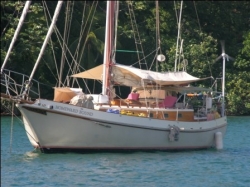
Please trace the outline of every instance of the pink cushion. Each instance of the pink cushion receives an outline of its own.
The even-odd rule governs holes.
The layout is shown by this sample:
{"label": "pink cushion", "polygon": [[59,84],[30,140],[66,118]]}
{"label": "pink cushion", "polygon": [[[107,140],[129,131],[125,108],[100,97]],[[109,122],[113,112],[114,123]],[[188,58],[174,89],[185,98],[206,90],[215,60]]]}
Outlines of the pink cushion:
{"label": "pink cushion", "polygon": [[171,96],[166,96],[166,97],[163,102],[159,104],[159,107],[170,108],[174,107],[175,103],[177,99],[177,97]]}
{"label": "pink cushion", "polygon": [[131,93],[129,94],[127,99],[134,100],[138,100],[139,98],[139,94],[137,93]]}

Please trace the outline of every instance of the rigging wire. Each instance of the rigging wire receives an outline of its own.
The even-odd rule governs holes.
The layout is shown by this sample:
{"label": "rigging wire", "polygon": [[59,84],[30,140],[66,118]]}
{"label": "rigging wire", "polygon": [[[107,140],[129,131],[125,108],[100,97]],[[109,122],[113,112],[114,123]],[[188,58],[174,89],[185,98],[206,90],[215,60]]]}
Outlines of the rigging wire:
{"label": "rigging wire", "polygon": [[[91,26],[93,22],[94,18],[94,17],[98,3],[98,1],[94,1],[92,4],[90,11],[87,18],[86,23],[84,27],[84,29],[82,29],[80,33],[81,33],[79,41],[79,48],[81,43],[81,42],[84,32],[85,28],[86,29],[89,18],[90,20],[91,12],[92,14],[92,18],[90,22],[90,25],[86,33],[89,34],[90,32]],[[80,56],[77,61],[80,62],[76,64],[75,65],[73,69],[73,73],[72,71],[73,74],[79,72],[80,72],[79,65],[81,61],[84,53],[85,47],[89,38],[87,37],[89,36],[87,36],[82,47],[82,49],[80,53]],[[77,79],[73,79],[76,80],[77,82]],[[84,80],[83,80],[84,82],[86,81]],[[83,16],[82,19],[84,18]],[[86,82],[85,84],[87,85]],[[93,14],[92,12],[93,11]],[[83,20],[82,21],[83,23]],[[78,84],[79,86],[79,83]]]}
{"label": "rigging wire", "polygon": [[85,14],[86,8],[85,10],[86,5],[86,1],[84,1],[83,11],[81,12],[83,12],[81,20],[81,28],[80,26],[81,30],[80,28],[79,42],[78,42],[74,56],[75,59],[77,59],[79,54],[79,50],[81,42],[80,41],[82,40],[82,36],[83,36],[86,25],[84,27],[84,20]]}
{"label": "rigging wire", "polygon": [[[14,117],[20,121],[18,122],[21,122],[22,125],[21,126],[28,135],[37,143],[35,138],[27,131],[26,132],[25,126],[24,128],[24,123],[21,118],[16,115],[14,111],[14,105],[15,101],[12,100],[12,107],[11,111],[7,106],[5,106],[3,102],[2,105],[4,107],[4,111],[5,110],[12,115],[11,127],[11,131],[10,134],[11,132],[10,143],[10,152],[12,151],[13,133],[13,127],[14,121],[13,119]],[[18,123],[19,124],[20,126],[20,123]]]}
{"label": "rigging wire", "polygon": [[[83,10],[82,12],[84,13],[82,13],[81,24],[79,37],[79,41],[76,48],[75,53],[73,58],[76,59],[78,59],[79,51],[82,38],[82,36],[83,36],[86,25],[84,27],[84,20],[86,9],[85,10],[86,6],[86,1],[84,1]],[[73,85],[75,81],[75,77],[72,82],[72,86]],[[73,73],[77,72],[76,71],[75,68],[74,68]],[[76,64],[74,67],[77,67]],[[73,65],[73,62],[72,63]]]}
{"label": "rigging wire", "polygon": [[[60,32],[59,32],[57,27],[55,27],[56,32],[55,32],[58,38],[62,39],[60,40],[59,41],[60,46],[62,46],[62,42],[61,41],[63,40],[61,34],[60,36]],[[69,50],[67,44],[66,46],[66,50],[64,51],[68,51],[73,60],[73,63],[77,63],[75,58],[73,56]],[[72,65],[69,69],[69,73],[70,71],[75,72],[72,68]],[[67,59],[66,54],[65,56],[66,61],[69,65],[69,61]],[[78,69],[80,68],[84,69],[79,63],[78,68]],[[86,87],[87,87],[87,85],[85,81],[84,82],[84,78],[83,80]],[[102,82],[98,80],[99,84],[100,83]],[[92,17],[91,24],[93,20],[93,19]],[[87,88],[88,90],[90,92],[89,88]],[[85,43],[86,45],[86,40]],[[89,16],[90,18],[90,15]]]}
{"label": "rigging wire", "polygon": [[[90,20],[90,24],[88,25],[90,25],[86,33],[89,34],[90,32],[91,26],[93,22],[94,18],[94,14],[95,14],[98,3],[98,1],[94,1],[91,7],[90,12],[87,18],[86,23],[84,30],[85,30],[85,29],[87,25],[88,20],[90,19],[91,13],[92,13],[92,19]],[[85,41],[84,42],[81,53],[80,52],[80,56],[78,60],[80,62],[82,60],[84,49],[85,51],[85,47],[86,45],[88,40],[88,36],[87,36]],[[83,37],[83,32],[82,35],[81,37]],[[91,12],[93,11],[93,13]]]}
{"label": "rigging wire", "polygon": [[[146,58],[157,51],[158,49],[153,50],[153,51],[143,58],[143,59]],[[139,63],[139,61],[136,62],[133,64],[131,66],[135,65],[135,64]],[[151,68],[153,64],[151,64],[150,68],[149,68],[149,71]],[[142,59],[141,59],[142,60]],[[154,60],[153,60],[154,61]]]}
{"label": "rigging wire", "polygon": [[[92,11],[93,7],[94,7],[94,11],[93,14],[94,16],[94,12],[95,13],[98,2],[96,1],[94,1],[92,5],[86,21],[85,25],[83,25],[84,21],[83,23],[85,8],[86,4],[85,3],[82,19],[82,24],[80,32],[80,35],[78,43],[77,48],[73,57],[72,56],[72,61],[70,66],[71,66],[67,74],[67,77],[70,73],[70,69],[71,70],[71,74],[76,74],[74,73],[80,72],[79,65],[80,60],[81,61],[84,51],[86,43],[87,43],[88,37],[86,39],[80,53],[80,57],[78,58],[79,51],[82,38],[84,34],[84,31],[86,28],[88,21],[90,18]],[[76,81],[79,87],[80,87],[77,79],[73,79],[72,86],[74,83],[74,81]],[[94,18],[94,17],[93,15],[91,21],[90,25],[92,25],[92,22]],[[74,62],[76,58],[78,62],[78,63],[75,63],[74,65],[73,60]],[[90,30],[90,26],[89,29],[87,32],[88,34]],[[95,3],[97,4],[93,4]],[[84,79],[83,81],[85,81]]]}
{"label": "rigging wire", "polygon": [[[46,23],[47,23],[47,27],[49,28],[48,17],[49,15],[51,21],[51,16],[48,9],[47,5],[45,1],[42,1],[43,5],[44,9],[43,7]],[[52,49],[52,54],[54,59],[56,71],[57,73],[57,75],[59,75],[58,66],[57,68],[55,53],[51,38],[50,37],[49,43],[50,41],[50,45]],[[57,81],[58,83],[59,81],[59,77],[56,76],[53,72],[51,68],[52,67],[48,65],[46,60],[45,63],[50,71],[51,73]],[[47,10],[48,16],[47,15],[45,10]]]}
{"label": "rigging wire", "polygon": [[177,43],[176,49],[175,62],[175,70],[174,70],[176,73],[177,61],[178,54],[179,42],[181,34],[181,21],[182,9],[183,1],[181,1],[180,14],[178,21],[178,28]]}
{"label": "rigging wire", "polygon": [[[70,9],[71,1],[67,1],[66,10],[66,14],[64,28],[63,44],[61,58],[60,72],[59,77],[59,87],[60,87],[62,80],[61,80],[62,78],[63,70],[65,62],[65,57],[64,53],[66,53],[65,50],[65,45],[68,45],[68,41],[70,29],[71,21],[70,16],[71,16],[73,12],[73,7],[72,10]],[[70,12],[71,14],[67,13]]]}
{"label": "rigging wire", "polygon": [[10,138],[10,154],[12,152],[12,148],[13,134],[13,122],[14,114],[13,116],[14,112],[14,101],[12,101],[12,108],[11,115],[12,113],[11,124]]}
{"label": "rigging wire", "polygon": [[[54,30],[55,28],[55,33],[58,39],[59,45],[62,47],[63,46],[61,41],[63,41],[63,38],[60,33],[57,27],[55,25]],[[65,46],[66,48],[66,52],[67,50],[69,54],[75,64],[78,64],[75,58],[74,58],[67,45]],[[69,67],[69,72],[74,72],[65,53],[64,52],[65,58],[65,59]],[[51,20],[51,16],[52,15],[48,14],[50,18]],[[47,10],[48,10],[47,4],[46,6]],[[58,75],[59,75],[58,71],[58,67],[57,70]],[[80,68],[84,69],[83,67]],[[63,85],[64,87],[64,84]]]}
{"label": "rigging wire", "polygon": [[[20,12],[16,9],[15,10],[12,15],[11,18],[13,19],[9,19],[8,23],[7,23],[5,28],[3,30],[1,34],[1,38],[2,38],[6,31],[7,28],[8,30],[8,27],[13,20],[15,19],[14,16],[15,15],[17,11]],[[19,20],[19,18],[18,14],[20,13],[17,13],[17,17]]]}
{"label": "rigging wire", "polygon": [[[72,70],[72,63],[69,63],[69,61],[66,55],[66,52],[65,51],[68,51],[69,54],[72,59],[72,60],[74,63],[76,67],[77,65],[78,64],[76,60],[70,51],[67,45],[65,45],[65,50],[63,53],[68,66],[69,66],[69,69],[67,74],[69,74],[69,72],[72,72],[73,75],[76,71],[75,72],[73,68]],[[57,27],[55,25],[55,33],[58,39],[59,44],[62,48],[63,46],[63,45],[61,41],[63,41],[63,38],[60,33]],[[48,14],[51,20],[51,15],[49,13],[47,5],[45,3],[46,9],[47,7]],[[57,73],[59,75],[58,69],[56,65]],[[66,86],[64,85],[66,84],[62,83],[63,86]],[[57,61],[54,58],[55,62]],[[54,55],[54,51],[53,49],[53,53]],[[83,67],[80,68],[84,69]],[[79,66],[78,69],[79,71]],[[93,21],[93,18],[92,19]],[[83,31],[82,32],[83,34]]]}
{"label": "rigging wire", "polygon": [[[133,2],[132,1],[128,1],[127,3],[130,17],[131,24],[134,36],[135,43],[137,54],[139,65],[140,69],[142,69],[142,65],[144,64],[146,69],[148,70],[148,68],[142,44],[139,32],[136,21],[133,8],[132,5]],[[142,54],[142,58],[143,57],[141,60],[140,54]],[[144,60],[144,63],[143,63],[140,61]]]}
{"label": "rigging wire", "polygon": [[[159,9],[158,0],[156,0],[156,49],[158,49],[156,53],[156,57],[158,54],[158,52],[159,50],[160,54],[162,53],[161,48],[160,31],[160,28],[159,23],[160,25],[159,21],[160,23],[159,18]],[[156,67],[156,71],[158,71],[158,61],[155,62],[157,62]]]}
{"label": "rigging wire", "polygon": [[[158,0],[156,0],[155,4],[156,6],[155,10],[156,9],[155,15],[156,13],[156,50],[157,48],[156,52],[153,62],[156,62],[156,72],[158,72],[158,63],[159,65],[157,57],[158,53],[159,55],[159,50],[161,54],[160,41],[160,37],[159,22],[159,7]],[[157,108],[158,106],[158,98],[156,96],[155,100]],[[155,91],[159,93],[158,89],[158,85],[156,83],[155,90]],[[145,91],[145,88],[144,89]]]}
{"label": "rigging wire", "polygon": [[[199,27],[200,31],[200,33],[202,33],[200,22],[197,9],[196,10],[196,6],[195,1],[193,1],[196,14]],[[208,64],[209,64],[210,75],[213,77],[212,74],[211,65],[208,59],[208,56],[206,50],[205,52],[206,56]],[[204,42],[204,36],[201,34],[201,37]]]}
{"label": "rigging wire", "polygon": [[[69,10],[71,11],[67,11],[66,12],[66,22],[69,22],[70,23],[67,28],[68,29],[63,31],[65,32],[67,36],[66,41],[67,39],[66,43],[68,46],[68,42],[70,34],[71,26],[70,28],[72,21],[73,17],[72,14],[73,16],[74,6],[76,4],[73,4]],[[71,68],[70,68],[69,69],[67,74],[66,75],[67,78],[65,79],[64,80],[64,85],[67,84],[65,85],[69,86],[69,83],[67,77],[68,79],[69,73],[70,75],[70,70],[73,71],[71,73],[72,74],[76,73],[75,72],[76,67],[77,65],[74,66],[72,69],[72,66],[73,66],[73,62],[69,63],[68,61],[68,66],[70,66]],[[73,85],[75,80],[77,84],[80,88],[78,81],[79,80],[73,79],[72,85]],[[65,51],[63,51],[62,56],[63,54],[65,58],[68,51],[69,52],[67,49],[65,53]],[[68,12],[70,12],[70,15],[68,16],[67,17]],[[80,43],[80,42],[81,41],[77,42]],[[72,58],[74,58],[73,56]]]}
{"label": "rigging wire", "polygon": [[[69,11],[65,13],[68,14],[68,12],[70,12],[70,15],[66,17],[68,17],[68,20],[65,21],[71,23],[68,26],[66,31],[63,31],[67,33],[67,46],[68,44],[69,37],[70,35],[71,25],[73,17],[72,14],[73,16],[74,6],[75,5],[73,2],[73,6],[72,4],[70,11]],[[72,87],[73,87],[75,80],[77,84],[80,88],[78,81],[79,80],[73,79],[72,83]],[[70,86],[68,81],[67,80],[69,79],[66,79],[64,80],[64,84],[65,84],[68,86]],[[74,74],[75,73],[76,65],[72,68],[72,74]],[[64,52],[63,51],[62,55],[64,54],[66,57],[66,54],[68,51]],[[68,77],[70,73],[70,71],[68,71],[68,73],[66,75],[67,78],[68,78]],[[72,65],[73,67],[73,63],[72,61],[69,66],[71,66]],[[80,43],[80,42],[81,41],[77,42]],[[83,13],[84,15],[84,10]],[[85,6],[84,7],[85,9]],[[67,84],[66,83],[67,82]]]}

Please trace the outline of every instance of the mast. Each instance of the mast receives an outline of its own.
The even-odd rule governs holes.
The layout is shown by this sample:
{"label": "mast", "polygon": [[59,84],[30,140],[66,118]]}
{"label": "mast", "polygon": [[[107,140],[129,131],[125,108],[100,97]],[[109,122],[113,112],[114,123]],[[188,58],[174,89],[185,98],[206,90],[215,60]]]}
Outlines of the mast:
{"label": "mast", "polygon": [[222,100],[221,113],[222,118],[225,114],[225,56],[226,56],[224,52],[222,54],[223,59],[223,63],[222,78]]}
{"label": "mast", "polygon": [[35,64],[31,74],[28,81],[26,81],[25,89],[23,93],[23,97],[25,97],[26,94],[30,87],[31,81],[33,78],[34,74],[41,59],[47,44],[53,31],[54,27],[58,17],[63,1],[58,1],[53,18],[47,34],[41,49],[37,60]]}
{"label": "mast", "polygon": [[179,45],[178,47],[180,35],[181,24],[181,20],[182,12],[183,1],[181,1],[180,13],[178,23],[178,30],[177,43],[176,50],[175,65],[175,70],[174,70],[176,73],[177,63],[177,57],[178,49]]}
{"label": "mast", "polygon": [[31,1],[26,1],[25,6],[24,8],[21,16],[16,30],[12,39],[10,46],[8,50],[4,61],[1,68],[1,73],[2,73],[4,68],[6,64],[8,59],[13,47],[19,33],[19,30],[20,32],[22,26],[27,13],[30,5],[31,3]]}
{"label": "mast", "polygon": [[102,94],[104,95],[108,95],[110,99],[111,83],[111,79],[112,77],[110,76],[111,72],[111,65],[113,64],[112,57],[113,54],[112,51],[115,44],[114,41],[114,34],[115,16],[115,7],[118,8],[118,6],[116,6],[117,2],[118,1],[107,1],[106,17],[106,21],[105,40],[104,52],[103,71],[103,77]]}
{"label": "mast", "polygon": [[117,42],[117,32],[118,20],[118,16],[119,10],[118,12],[119,8],[119,1],[116,1],[115,10],[115,22],[114,20],[115,24],[114,33],[114,37],[113,46],[114,44],[113,48],[113,52],[112,59],[113,63],[115,63],[115,54]]}
{"label": "mast", "polygon": [[[160,44],[160,38],[159,23],[159,9],[158,0],[156,0],[156,47],[157,51],[156,49],[157,56],[159,54]],[[156,72],[158,72],[158,61],[156,58]]]}

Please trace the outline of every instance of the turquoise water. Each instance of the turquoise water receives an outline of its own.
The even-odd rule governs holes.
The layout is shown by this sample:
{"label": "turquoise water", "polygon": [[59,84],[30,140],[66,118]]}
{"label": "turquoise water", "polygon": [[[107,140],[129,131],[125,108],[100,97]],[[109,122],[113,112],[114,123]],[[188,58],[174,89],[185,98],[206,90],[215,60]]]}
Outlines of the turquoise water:
{"label": "turquoise water", "polygon": [[81,186],[111,186],[142,187],[167,186],[172,187],[179,186],[183,187],[187,186],[198,187],[233,187],[250,186],[250,117],[229,117],[228,122],[228,127],[224,142],[224,149],[219,151],[213,149],[197,151],[171,152],[146,152],[124,153],[101,153],[75,154],[71,153],[61,154],[44,154],[34,151],[27,138],[22,124],[18,119],[14,119],[13,128],[11,128],[11,117],[1,117],[1,187],[18,186],[42,187]]}

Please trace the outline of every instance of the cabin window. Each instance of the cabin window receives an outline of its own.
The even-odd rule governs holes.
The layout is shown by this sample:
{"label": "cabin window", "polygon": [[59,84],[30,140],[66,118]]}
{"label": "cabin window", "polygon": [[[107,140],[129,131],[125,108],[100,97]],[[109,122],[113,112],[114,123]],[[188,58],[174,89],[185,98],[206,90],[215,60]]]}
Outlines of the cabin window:
{"label": "cabin window", "polygon": [[164,113],[164,118],[168,118],[168,113]]}
{"label": "cabin window", "polygon": [[151,113],[149,114],[150,118],[153,118],[153,113]]}
{"label": "cabin window", "polygon": [[182,118],[182,113],[178,113],[178,118]]}

